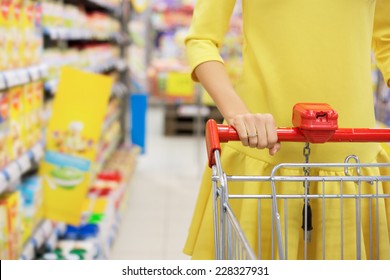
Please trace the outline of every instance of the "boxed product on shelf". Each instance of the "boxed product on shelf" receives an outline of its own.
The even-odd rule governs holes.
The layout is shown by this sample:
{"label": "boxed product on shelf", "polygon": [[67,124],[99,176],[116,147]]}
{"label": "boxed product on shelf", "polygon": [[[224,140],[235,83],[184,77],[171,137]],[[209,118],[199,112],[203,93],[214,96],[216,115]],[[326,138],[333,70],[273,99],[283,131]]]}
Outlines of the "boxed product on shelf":
{"label": "boxed product on shelf", "polygon": [[8,250],[9,252],[8,246],[9,248],[8,241],[8,234],[7,215],[7,209],[6,204],[2,201],[0,199],[0,260],[3,260],[8,259]]}
{"label": "boxed product on shelf", "polygon": [[10,158],[9,149],[8,137],[9,133],[10,118],[9,117],[10,108],[9,103],[9,98],[7,93],[6,92],[2,92],[1,94],[0,92],[0,168],[4,168],[9,162]]}
{"label": "boxed product on shelf", "polygon": [[10,103],[10,131],[8,139],[9,145],[10,150],[9,151],[10,159],[13,160],[17,158],[23,154],[26,150],[25,141],[25,127],[23,119],[24,104],[23,99],[23,86],[17,86],[12,88],[8,92]]}
{"label": "boxed product on shelf", "polygon": [[22,248],[22,224],[21,201],[20,192],[11,192],[3,195],[0,199],[0,205],[6,209],[6,236],[7,240],[8,254],[7,259],[16,259],[18,258]]}
{"label": "boxed product on shelf", "polygon": [[111,38],[113,34],[119,32],[120,28],[119,22],[105,13],[99,12],[92,12],[88,13],[79,7],[73,5],[60,3],[61,2],[43,2],[43,24],[46,30],[52,38],[87,39],[87,38],[99,40],[106,40]]}
{"label": "boxed product on shelf", "polygon": [[42,39],[37,36],[38,32],[37,29],[39,21],[39,9],[35,8],[39,5],[31,0],[2,0],[0,4],[1,5],[0,26],[1,33],[0,40],[2,55],[0,61],[0,70],[10,70],[28,66],[38,63],[42,44]]}
{"label": "boxed product on shelf", "polygon": [[19,192],[20,190],[22,201],[22,216],[23,232],[22,241],[24,245],[29,238],[30,238],[34,230],[39,223],[43,217],[43,193],[41,181],[41,178],[37,176],[27,177],[18,187]]}

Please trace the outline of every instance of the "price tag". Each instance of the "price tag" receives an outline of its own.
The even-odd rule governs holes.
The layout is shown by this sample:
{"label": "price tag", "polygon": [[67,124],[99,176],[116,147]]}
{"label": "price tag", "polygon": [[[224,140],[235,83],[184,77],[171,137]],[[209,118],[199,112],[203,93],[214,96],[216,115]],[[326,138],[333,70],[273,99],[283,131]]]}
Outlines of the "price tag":
{"label": "price tag", "polygon": [[0,73],[0,90],[2,90],[6,89],[6,83],[5,78],[3,74],[4,73]]}
{"label": "price tag", "polygon": [[31,152],[32,152],[34,160],[37,162],[41,160],[44,154],[44,150],[41,144],[37,144],[39,145],[34,146]]}
{"label": "price tag", "polygon": [[45,64],[43,64],[39,66],[40,71],[41,75],[41,78],[45,78],[48,74],[49,70],[49,66]]}
{"label": "price tag", "polygon": [[31,67],[27,69],[29,70],[28,71],[32,80],[32,81],[36,81],[40,79],[41,74],[40,73],[40,69],[37,67]]}
{"label": "price tag", "polygon": [[50,250],[51,249],[55,249],[56,245],[57,245],[58,237],[57,233],[54,230],[50,235],[46,242],[46,246],[44,246]]}
{"label": "price tag", "polygon": [[48,91],[52,94],[54,94],[55,93],[57,88],[58,80],[51,80],[53,81],[46,82],[45,87],[47,90]]}
{"label": "price tag", "polygon": [[23,173],[29,170],[30,169],[32,165],[31,166],[31,161],[28,155],[26,154],[24,155],[17,160],[17,162],[19,165],[22,173]]}
{"label": "price tag", "polygon": [[28,242],[24,248],[20,259],[25,260],[33,260],[35,257],[35,251],[34,246],[32,242]]}
{"label": "price tag", "polygon": [[21,70],[17,70],[17,72],[16,72],[19,79],[19,84],[27,84],[29,81],[29,77],[28,70],[26,69],[19,69]]}
{"label": "price tag", "polygon": [[2,194],[5,190],[6,192],[7,186],[8,188],[8,183],[5,175],[2,171],[0,174],[0,194]]}
{"label": "price tag", "polygon": [[16,162],[12,162],[6,167],[5,171],[8,175],[10,179],[11,182],[15,181],[20,178],[22,174],[19,166]]}
{"label": "price tag", "polygon": [[19,85],[18,77],[16,72],[14,71],[6,71],[8,72],[4,72],[4,76],[8,87],[13,87],[17,85]]}
{"label": "price tag", "polygon": [[57,29],[52,27],[50,28],[48,28],[47,31],[50,38],[54,40],[59,38],[58,37]]}
{"label": "price tag", "polygon": [[[44,232],[40,226],[37,231],[34,234],[32,239],[35,244],[36,248],[42,247],[41,246],[44,242],[45,239]],[[42,226],[42,224],[40,225]]]}
{"label": "price tag", "polygon": [[47,220],[42,224],[42,229],[41,227],[43,234],[43,235],[46,240],[53,231],[53,225],[51,221]]}

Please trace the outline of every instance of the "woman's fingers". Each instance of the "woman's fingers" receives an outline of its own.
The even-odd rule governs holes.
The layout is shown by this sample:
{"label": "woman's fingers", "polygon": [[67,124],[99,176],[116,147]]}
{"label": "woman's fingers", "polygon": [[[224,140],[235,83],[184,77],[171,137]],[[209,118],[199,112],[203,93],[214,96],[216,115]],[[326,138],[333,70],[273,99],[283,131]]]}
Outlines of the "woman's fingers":
{"label": "woman's fingers", "polygon": [[241,115],[237,115],[232,121],[231,125],[234,126],[244,146],[247,146],[261,149],[268,148],[270,155],[274,155],[280,148],[280,143],[277,143],[277,134],[273,116],[270,114],[243,114]]}
{"label": "woman's fingers", "polygon": [[245,115],[237,115],[233,120],[232,126],[233,124],[233,126],[236,130],[239,136],[241,141],[244,146],[248,146],[249,145],[249,141],[244,118]]}

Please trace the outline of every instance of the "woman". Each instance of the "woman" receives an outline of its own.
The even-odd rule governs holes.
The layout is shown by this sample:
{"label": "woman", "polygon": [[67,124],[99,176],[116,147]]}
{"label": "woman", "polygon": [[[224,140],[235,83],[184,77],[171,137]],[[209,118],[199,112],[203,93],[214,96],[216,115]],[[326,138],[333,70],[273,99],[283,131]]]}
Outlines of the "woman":
{"label": "woman", "polygon": [[[243,72],[236,86],[231,85],[218,50],[221,46],[236,0],[197,0],[189,33],[185,41],[194,81],[199,81],[211,96],[227,122],[235,127],[242,141],[226,144],[222,150],[222,162],[227,174],[269,174],[272,167],[281,162],[303,162],[302,144],[290,143],[278,144],[275,127],[291,127],[291,112],[293,105],[299,102],[320,102],[330,104],[339,114],[339,127],[375,127],[371,74],[371,50],[374,50],[377,62],[388,84],[390,84],[390,1],[384,0],[243,0]],[[327,259],[356,258],[355,231],[355,205],[343,205],[345,239],[340,238],[340,217],[332,217],[326,221],[326,247],[322,249],[321,208],[313,201],[313,226],[312,239],[308,247],[308,259],[322,258],[325,248]],[[210,178],[212,173],[206,168],[184,252],[196,259],[214,259]],[[347,155],[356,154],[362,162],[389,162],[388,156],[377,143],[332,144],[311,145],[310,162],[343,162]],[[302,259],[302,201],[294,201],[288,205],[289,259]],[[248,201],[233,201],[233,208],[252,247],[257,249],[256,208]],[[379,256],[383,259],[390,259],[390,204],[380,203]],[[262,258],[271,258],[270,234],[262,234]],[[315,175],[344,176],[343,170],[337,169],[318,170]],[[340,202],[327,201],[325,209],[340,213]],[[246,192],[249,187],[245,185],[230,187],[231,191]],[[356,187],[353,183],[344,188],[344,193],[356,193]],[[289,192],[302,193],[304,188],[297,184]],[[363,241],[367,243],[368,231],[362,226]],[[293,170],[284,170],[282,175],[296,175]],[[386,184],[380,187],[386,193],[390,193],[390,187]],[[368,251],[363,247],[363,258],[368,258]],[[316,192],[317,186],[310,186],[310,192]],[[343,256],[340,251],[341,241],[344,247]],[[339,191],[339,186],[333,186],[335,191]],[[269,216],[261,217],[269,221]],[[260,185],[256,188],[260,193]],[[267,225],[263,229],[267,233]]]}

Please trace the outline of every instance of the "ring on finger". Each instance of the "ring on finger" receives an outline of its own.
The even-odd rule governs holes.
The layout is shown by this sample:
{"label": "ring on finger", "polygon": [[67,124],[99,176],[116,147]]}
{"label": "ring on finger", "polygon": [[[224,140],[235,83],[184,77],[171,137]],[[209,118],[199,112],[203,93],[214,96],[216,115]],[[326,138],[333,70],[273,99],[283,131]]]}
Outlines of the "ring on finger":
{"label": "ring on finger", "polygon": [[251,135],[248,134],[248,138],[251,138],[259,136],[256,134],[258,133]]}

